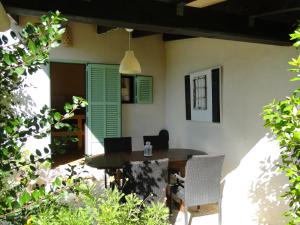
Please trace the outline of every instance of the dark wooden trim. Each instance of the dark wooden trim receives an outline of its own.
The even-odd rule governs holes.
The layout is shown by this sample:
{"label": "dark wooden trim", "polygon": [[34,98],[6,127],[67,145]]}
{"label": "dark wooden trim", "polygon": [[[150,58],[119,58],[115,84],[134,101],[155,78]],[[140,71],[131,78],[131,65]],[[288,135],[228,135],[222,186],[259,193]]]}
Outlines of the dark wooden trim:
{"label": "dark wooden trim", "polygon": [[101,34],[106,33],[114,29],[113,27],[109,27],[100,25],[97,25],[97,34]]}
{"label": "dark wooden trim", "polygon": [[157,34],[158,33],[146,31],[136,30],[134,30],[132,33],[132,38],[138,38],[148,36]]}
{"label": "dark wooden trim", "polygon": [[195,37],[183,35],[166,34],[165,34],[163,34],[163,41],[169,41],[180,40],[184,39],[195,38]]}
{"label": "dark wooden trim", "polygon": [[223,12],[213,11],[206,8],[202,9],[198,9],[190,7],[185,7],[185,11],[183,16],[176,15],[176,4],[171,4],[163,2],[134,0],[130,1],[117,0],[103,1],[76,1],[76,5],[72,0],[46,0],[42,1],[36,0],[28,0],[24,1],[16,0],[3,0],[2,2],[5,6],[8,12],[19,15],[40,15],[51,10],[59,10],[71,20],[87,23],[99,24],[111,27],[128,27],[136,30],[140,30],[157,33],[164,33],[197,37],[204,37],[269,44],[282,45],[290,45],[288,34],[292,29],[284,24],[273,21],[266,21],[256,20],[254,26],[249,26],[249,17],[235,14],[230,14]]}
{"label": "dark wooden trim", "polygon": [[216,68],[218,69],[214,69],[211,71],[212,85],[212,122],[217,123],[221,122],[220,121],[220,68]]}
{"label": "dark wooden trim", "polygon": [[300,11],[300,7],[294,7],[296,8],[291,8],[278,10],[266,12],[254,15],[249,16],[255,18],[261,17],[270,16],[271,16],[275,15],[288,13],[291,12],[298,12]]}
{"label": "dark wooden trim", "polygon": [[11,14],[11,16],[18,25],[19,23],[19,19],[20,21],[19,15]]}
{"label": "dark wooden trim", "polygon": [[191,120],[191,104],[190,87],[190,75],[186,75],[185,78],[185,95],[186,111],[186,120]]}

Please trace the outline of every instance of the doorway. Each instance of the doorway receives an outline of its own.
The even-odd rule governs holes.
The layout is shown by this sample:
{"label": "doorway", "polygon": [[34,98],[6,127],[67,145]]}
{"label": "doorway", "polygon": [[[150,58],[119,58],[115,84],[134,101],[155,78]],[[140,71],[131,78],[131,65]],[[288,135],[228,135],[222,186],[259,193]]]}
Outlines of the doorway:
{"label": "doorway", "polygon": [[[51,62],[50,65],[51,87],[51,107],[64,114],[64,107],[65,103],[72,103],[72,97],[75,96],[86,98],[86,64],[74,63]],[[54,166],[65,164],[82,158],[85,154],[85,143],[84,132],[86,113],[85,108],[76,111],[74,116],[67,122],[76,127],[76,130],[71,132],[66,130],[57,130],[53,129],[51,132],[52,154],[52,159],[54,163]],[[74,137],[79,140],[76,142],[72,142],[69,137]]]}

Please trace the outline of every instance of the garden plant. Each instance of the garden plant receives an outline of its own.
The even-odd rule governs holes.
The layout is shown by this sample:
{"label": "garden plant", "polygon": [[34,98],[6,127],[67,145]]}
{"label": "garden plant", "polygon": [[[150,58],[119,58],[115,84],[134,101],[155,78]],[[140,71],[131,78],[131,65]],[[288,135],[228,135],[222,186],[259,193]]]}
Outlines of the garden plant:
{"label": "garden plant", "polygon": [[[285,212],[285,215],[288,219],[288,224],[293,225],[300,224],[300,88],[296,88],[291,95],[282,100],[273,100],[273,102],[264,107],[262,116],[265,121],[265,126],[270,128],[278,141],[281,149],[280,158],[281,156],[281,162],[277,165],[281,171],[283,171],[289,180],[289,184],[287,189],[283,196],[288,201],[289,210]],[[289,70],[297,75],[290,81],[296,82],[300,82],[300,54],[297,57],[292,59],[289,64],[294,67]],[[290,35],[292,40],[295,41],[294,46],[298,49],[300,46],[300,26],[298,26],[294,33]]]}
{"label": "garden plant", "polygon": [[[73,97],[73,104],[69,103],[65,105],[65,114],[61,114],[45,105],[38,113],[30,111],[24,102],[23,91],[30,85],[27,81],[27,77],[32,75],[44,66],[48,62],[50,50],[58,46],[64,30],[61,24],[65,20],[58,11],[41,17],[41,22],[37,24],[27,24],[25,28],[19,32],[11,30],[9,34],[2,34],[0,45],[0,96],[1,94],[0,105],[1,111],[0,118],[0,223],[7,223],[10,221],[14,224],[24,224],[30,214],[32,214],[41,204],[50,204],[58,198],[62,187],[72,186],[73,179],[68,184],[58,177],[54,179],[52,185],[47,184],[47,177],[42,177],[42,171],[49,170],[51,165],[50,154],[50,146],[44,146],[39,150],[40,146],[36,146],[36,149],[26,149],[26,142],[31,138],[42,139],[48,136],[52,129],[72,129],[72,126],[65,122],[66,119],[72,117],[77,109],[86,106],[87,102],[80,97]],[[77,141],[73,137],[71,141]]]}

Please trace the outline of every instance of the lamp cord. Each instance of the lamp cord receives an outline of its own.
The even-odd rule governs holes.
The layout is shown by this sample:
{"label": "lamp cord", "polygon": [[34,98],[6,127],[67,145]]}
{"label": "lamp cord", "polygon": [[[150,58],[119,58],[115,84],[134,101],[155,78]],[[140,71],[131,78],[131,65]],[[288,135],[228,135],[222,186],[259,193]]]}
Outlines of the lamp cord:
{"label": "lamp cord", "polygon": [[129,36],[129,50],[131,50],[131,32],[128,32]]}

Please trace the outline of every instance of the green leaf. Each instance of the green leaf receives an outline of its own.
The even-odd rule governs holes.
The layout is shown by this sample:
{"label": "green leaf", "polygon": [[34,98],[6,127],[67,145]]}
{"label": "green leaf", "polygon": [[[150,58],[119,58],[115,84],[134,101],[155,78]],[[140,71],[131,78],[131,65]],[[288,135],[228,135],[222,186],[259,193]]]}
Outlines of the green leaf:
{"label": "green leaf", "polygon": [[71,110],[72,110],[73,107],[72,104],[68,103],[66,103],[64,107],[65,111],[68,112]]}
{"label": "green leaf", "polygon": [[54,119],[57,121],[61,120],[62,116],[59,112],[55,112],[54,115]]}
{"label": "green leaf", "polygon": [[72,97],[74,103],[77,104],[78,104],[79,101],[79,97],[75,96]]}
{"label": "green leaf", "polygon": [[10,55],[8,54],[4,54],[3,57],[4,62],[8,65],[11,65],[12,63],[10,59]]}
{"label": "green leaf", "polygon": [[25,68],[21,67],[17,67],[15,70],[15,72],[19,75],[20,75],[24,74],[25,70]]}
{"label": "green leaf", "polygon": [[61,129],[64,125],[63,123],[59,122],[57,123],[53,126],[57,129]]}
{"label": "green leaf", "polygon": [[36,202],[38,200],[41,195],[42,197],[42,193],[43,194],[41,190],[37,190],[33,191],[31,195],[32,199],[34,199]]}
{"label": "green leaf", "polygon": [[299,81],[300,79],[300,77],[296,76],[298,77],[295,77],[289,80],[292,81]]}
{"label": "green leaf", "polygon": [[23,193],[20,197],[19,199],[19,203],[21,206],[25,204],[31,200],[31,198],[30,194],[26,191],[24,192]]}
{"label": "green leaf", "polygon": [[293,138],[298,141],[300,140],[300,132],[294,132],[293,134]]}
{"label": "green leaf", "polygon": [[78,142],[78,138],[74,137],[72,137],[70,138],[71,142],[75,143]]}
{"label": "green leaf", "polygon": [[52,184],[54,190],[55,189],[56,189],[62,185],[62,181],[58,176]]}
{"label": "green leaf", "polygon": [[36,46],[34,42],[31,40],[29,40],[28,43],[28,47],[30,51],[34,54],[35,54],[36,50]]}

